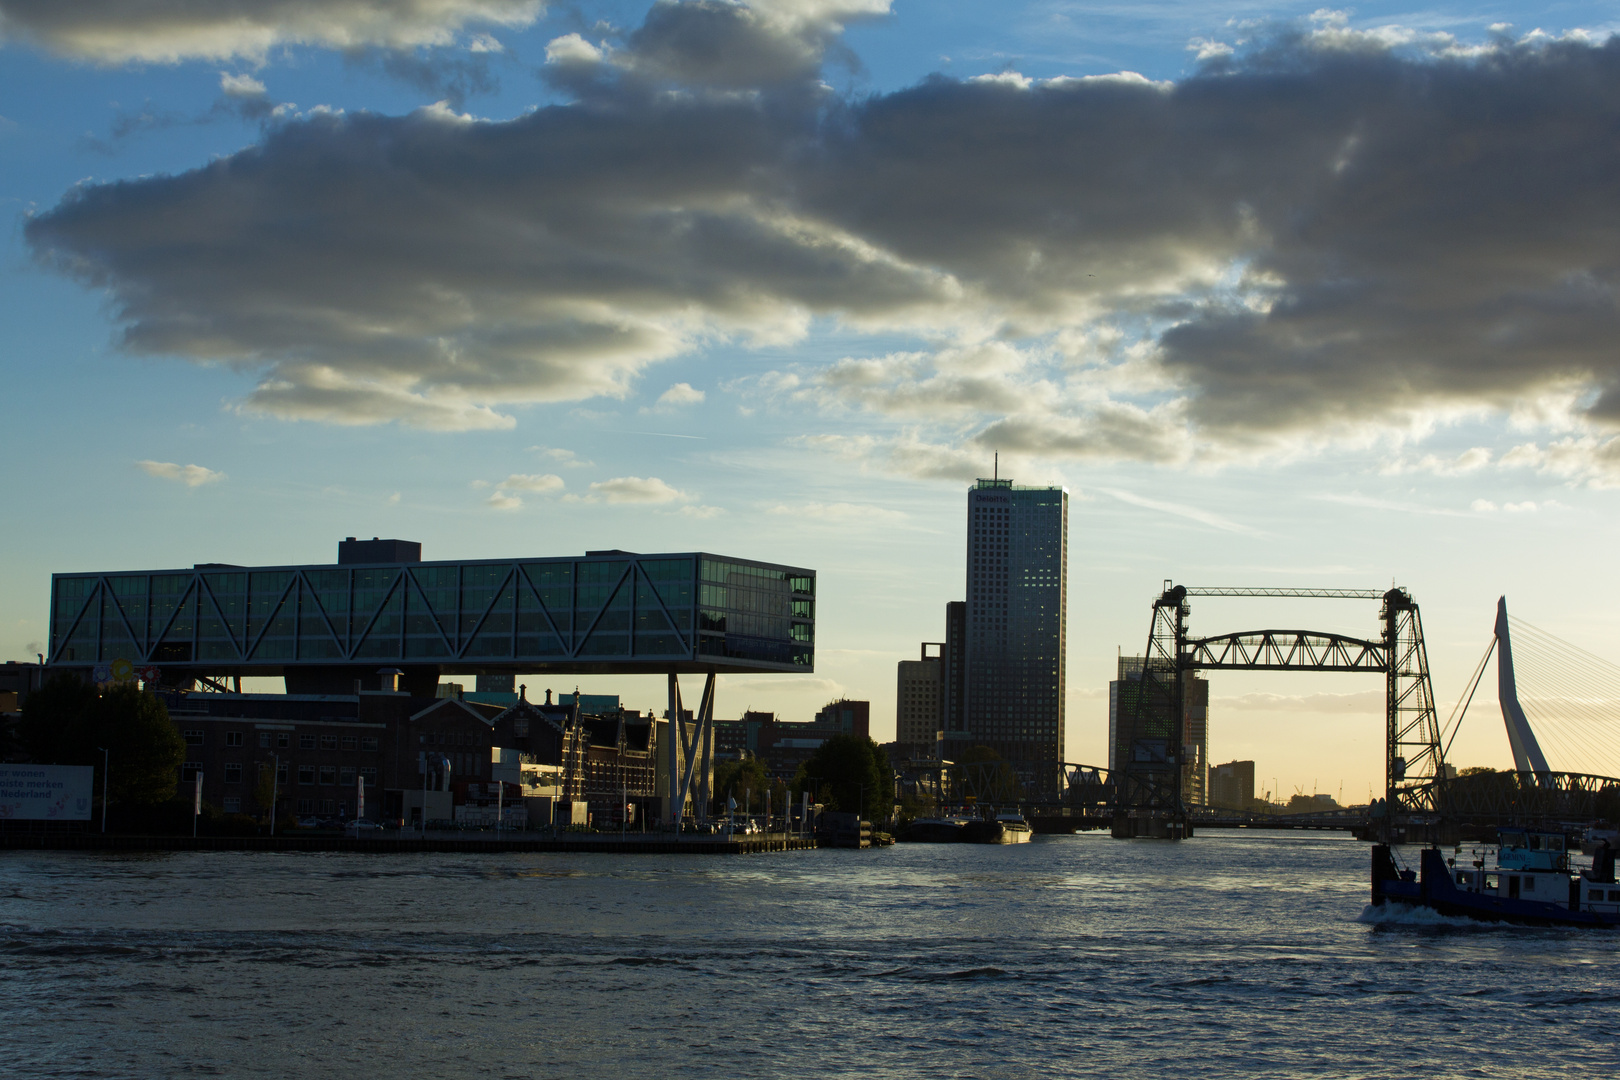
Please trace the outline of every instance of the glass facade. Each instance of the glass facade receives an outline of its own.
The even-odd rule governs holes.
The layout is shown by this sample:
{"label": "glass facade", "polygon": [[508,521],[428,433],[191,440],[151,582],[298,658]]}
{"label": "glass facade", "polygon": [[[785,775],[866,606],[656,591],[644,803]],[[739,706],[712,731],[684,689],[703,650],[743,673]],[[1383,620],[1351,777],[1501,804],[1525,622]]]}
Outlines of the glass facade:
{"label": "glass facade", "polygon": [[1020,488],[1005,480],[980,480],[968,495],[965,679],[963,719],[968,745],[986,745],[1013,761],[1062,761],[1065,749],[1065,701],[1067,493],[1060,488]]}
{"label": "glass facade", "polygon": [[256,568],[201,566],[195,570],[53,575],[50,662],[67,667],[123,662],[206,673],[275,674],[293,668],[389,661],[402,666],[434,664],[447,673],[513,671],[813,671],[815,572],[700,553],[648,555],[614,552],[577,558],[514,561],[424,562],[393,565]]}

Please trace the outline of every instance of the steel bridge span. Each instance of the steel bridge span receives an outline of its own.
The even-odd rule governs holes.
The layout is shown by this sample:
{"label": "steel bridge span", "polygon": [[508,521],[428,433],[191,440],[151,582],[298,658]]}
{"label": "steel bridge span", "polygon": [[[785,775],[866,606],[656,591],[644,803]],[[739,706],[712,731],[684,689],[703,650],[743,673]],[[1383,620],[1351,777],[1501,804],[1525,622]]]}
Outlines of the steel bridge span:
{"label": "steel bridge span", "polygon": [[[1427,827],[1442,822],[1454,827],[1491,828],[1509,825],[1572,826],[1599,818],[1620,819],[1620,778],[1591,774],[1523,771],[1482,774],[1429,782],[1421,794],[1426,812],[1407,815],[1392,826],[1398,832],[1413,826]],[[952,766],[943,780],[943,795],[947,802],[1020,808],[1040,832],[1062,832],[1113,827],[1116,818],[1135,809],[1122,794],[1123,775],[1098,766],[1063,762],[994,761]],[[1238,827],[1339,830],[1370,834],[1381,830],[1383,815],[1364,808],[1302,814],[1260,814],[1206,806],[1188,806],[1185,817],[1189,829]]]}

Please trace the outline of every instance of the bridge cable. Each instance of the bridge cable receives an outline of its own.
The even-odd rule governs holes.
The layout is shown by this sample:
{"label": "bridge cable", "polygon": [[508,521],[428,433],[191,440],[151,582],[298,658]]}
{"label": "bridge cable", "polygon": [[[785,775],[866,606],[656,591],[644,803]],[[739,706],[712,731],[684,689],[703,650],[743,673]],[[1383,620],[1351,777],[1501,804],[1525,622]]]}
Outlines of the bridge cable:
{"label": "bridge cable", "polygon": [[1538,739],[1555,747],[1561,768],[1590,773],[1620,774],[1620,667],[1549,633],[1510,615],[1521,704],[1533,722]]}
{"label": "bridge cable", "polygon": [[1493,635],[1467,686],[1466,694],[1460,699],[1442,730],[1442,735],[1447,727],[1452,732],[1445,740],[1441,755],[1442,761],[1448,756],[1451,744],[1460,730],[1460,726],[1488,663],[1497,646],[1497,638]]}

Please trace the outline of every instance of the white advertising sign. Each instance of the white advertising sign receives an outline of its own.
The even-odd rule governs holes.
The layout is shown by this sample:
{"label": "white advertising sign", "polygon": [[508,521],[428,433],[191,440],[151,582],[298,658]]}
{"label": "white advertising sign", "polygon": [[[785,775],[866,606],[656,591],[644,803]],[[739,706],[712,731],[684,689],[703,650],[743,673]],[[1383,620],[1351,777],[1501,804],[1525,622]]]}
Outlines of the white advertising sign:
{"label": "white advertising sign", "polygon": [[27,820],[90,820],[94,770],[89,766],[27,765],[0,765],[0,819]]}

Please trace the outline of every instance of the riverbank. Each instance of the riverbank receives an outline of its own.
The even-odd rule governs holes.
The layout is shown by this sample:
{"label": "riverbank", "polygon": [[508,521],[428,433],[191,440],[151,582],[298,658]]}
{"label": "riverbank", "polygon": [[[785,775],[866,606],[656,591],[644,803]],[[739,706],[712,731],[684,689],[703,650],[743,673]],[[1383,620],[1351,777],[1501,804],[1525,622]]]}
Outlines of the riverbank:
{"label": "riverbank", "polygon": [[699,854],[720,855],[812,850],[818,846],[815,838],[781,833],[731,837],[695,834],[611,833],[505,834],[430,833],[425,837],[418,834],[355,837],[338,835],[218,836],[179,836],[84,833],[0,833],[0,850],[333,852],[388,854],[435,852],[609,852],[631,854]]}

